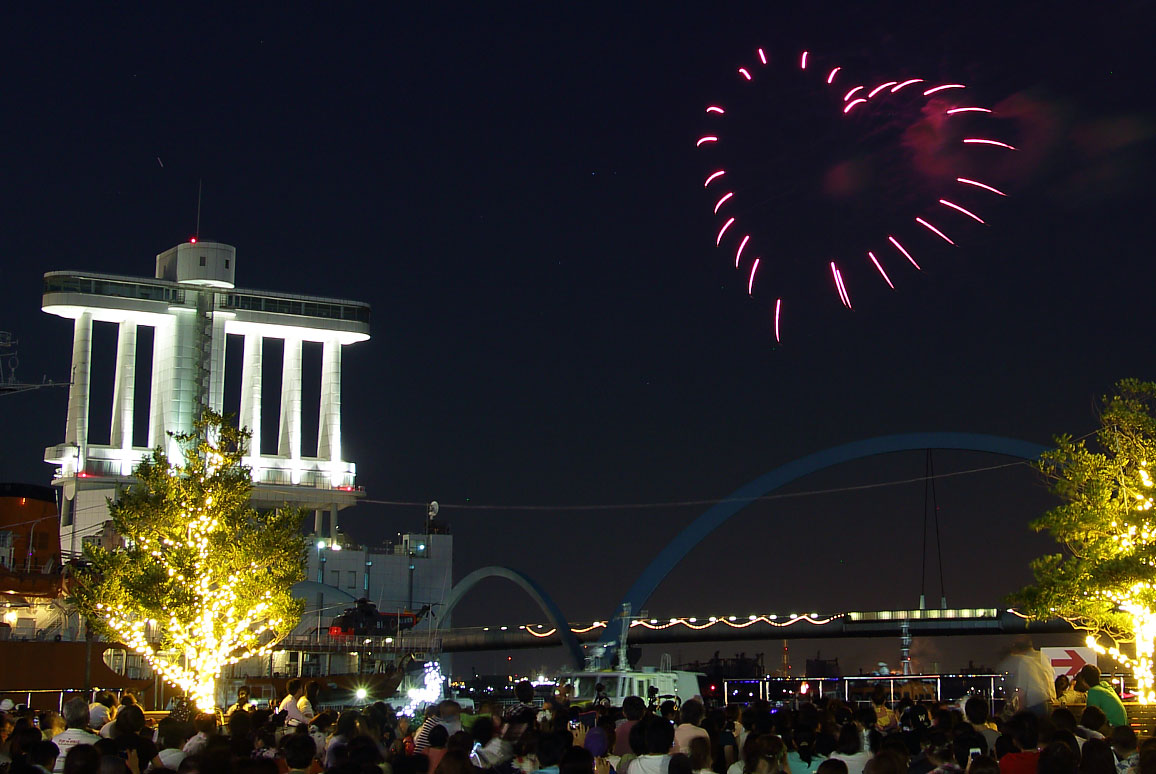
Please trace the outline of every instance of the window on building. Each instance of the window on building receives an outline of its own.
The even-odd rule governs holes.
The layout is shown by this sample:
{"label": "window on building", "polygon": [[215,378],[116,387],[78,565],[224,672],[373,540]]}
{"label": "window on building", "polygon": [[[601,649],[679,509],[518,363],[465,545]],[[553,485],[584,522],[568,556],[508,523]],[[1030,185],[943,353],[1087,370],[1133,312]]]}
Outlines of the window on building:
{"label": "window on building", "polygon": [[348,571],[348,577],[347,588],[352,589],[356,589],[356,571]]}
{"label": "window on building", "polygon": [[331,585],[336,588],[340,588],[340,574],[341,574],[339,570],[331,570],[331,576],[332,578]]}
{"label": "window on building", "polygon": [[206,257],[204,256],[200,256],[199,261],[199,265],[202,267],[206,266]]}
{"label": "window on building", "polygon": [[225,268],[228,269],[230,265],[230,259],[225,259],[224,264]]}

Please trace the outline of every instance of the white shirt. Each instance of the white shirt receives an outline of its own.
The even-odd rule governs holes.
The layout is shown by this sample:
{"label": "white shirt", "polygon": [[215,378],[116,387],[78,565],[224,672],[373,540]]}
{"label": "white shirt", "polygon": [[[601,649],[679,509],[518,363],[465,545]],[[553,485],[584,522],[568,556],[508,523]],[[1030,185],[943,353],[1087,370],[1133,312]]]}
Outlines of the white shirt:
{"label": "white shirt", "polygon": [[98,702],[95,702],[90,705],[90,726],[95,729],[100,729],[110,720],[110,709],[106,706]]}
{"label": "white shirt", "polygon": [[683,723],[676,727],[675,732],[674,746],[683,754],[689,755],[690,751],[690,744],[693,739],[699,737],[710,740],[709,732],[702,728],[696,725],[688,723]]}
{"label": "white shirt", "polygon": [[298,706],[298,700],[291,694],[285,697],[280,704],[278,711],[287,711],[286,726],[294,726],[308,721]]}
{"label": "white shirt", "polygon": [[846,765],[848,770],[848,774],[862,774],[865,766],[872,756],[870,752],[866,751],[862,751],[852,755],[848,755],[839,753],[833,753],[829,759],[843,761]]}
{"label": "white shirt", "polygon": [[56,744],[60,751],[53,772],[63,772],[66,755],[76,744],[94,744],[99,741],[99,737],[83,729],[77,728],[68,728],[50,740]]}

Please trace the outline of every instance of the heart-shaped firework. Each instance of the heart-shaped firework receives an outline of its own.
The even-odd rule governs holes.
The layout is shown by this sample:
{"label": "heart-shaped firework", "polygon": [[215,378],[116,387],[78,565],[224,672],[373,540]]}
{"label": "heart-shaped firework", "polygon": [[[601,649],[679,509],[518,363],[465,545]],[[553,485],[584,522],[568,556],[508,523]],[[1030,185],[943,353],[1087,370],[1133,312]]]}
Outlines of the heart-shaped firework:
{"label": "heart-shaped firework", "polygon": [[[919,240],[929,238],[953,246],[959,218],[970,224],[984,224],[981,198],[1007,195],[984,179],[983,165],[998,161],[992,155],[1016,150],[1011,144],[991,137],[993,126],[976,128],[975,121],[992,120],[994,110],[970,103],[965,84],[906,77],[862,83],[852,81],[843,67],[821,62],[806,50],[785,67],[820,99],[822,120],[843,122],[838,129],[888,141],[888,132],[897,136],[898,157],[831,164],[812,194],[827,203],[837,199],[840,210],[817,230],[820,238],[859,218],[854,247],[840,243],[839,252],[859,256],[852,261],[830,255],[802,256],[804,274],[825,276],[842,306],[853,309],[848,272],[866,269],[893,291],[896,261],[921,271],[916,255],[926,249]],[[793,273],[786,270],[768,278],[777,259],[785,268],[789,251],[797,266],[800,253],[811,253],[811,239],[803,238],[808,247],[784,249],[765,233],[776,216],[798,226],[798,209],[777,207],[781,200],[796,205],[806,197],[788,193],[793,155],[808,156],[806,149],[784,150],[781,142],[768,149],[767,126],[797,118],[791,103],[757,91],[760,81],[776,82],[766,49],[758,48],[752,64],[737,68],[738,85],[756,90],[734,95],[737,103],[708,105],[705,110],[710,129],[696,139],[696,146],[713,162],[702,183],[718,223],[714,246],[725,250],[743,276],[749,296],[766,284],[773,297],[773,330],[776,342],[781,341],[784,299],[782,288]],[[753,124],[760,133],[753,141],[755,153],[724,161],[733,122],[750,118],[750,109],[772,111],[765,121],[749,121],[744,131],[750,135]],[[860,178],[893,179],[893,169],[906,163],[918,172],[917,185],[905,180],[901,190],[874,190]],[[863,220],[862,210],[883,201],[890,206],[885,223]],[[756,163],[776,154],[780,157],[758,171]],[[802,134],[812,131],[809,125],[800,125]]]}

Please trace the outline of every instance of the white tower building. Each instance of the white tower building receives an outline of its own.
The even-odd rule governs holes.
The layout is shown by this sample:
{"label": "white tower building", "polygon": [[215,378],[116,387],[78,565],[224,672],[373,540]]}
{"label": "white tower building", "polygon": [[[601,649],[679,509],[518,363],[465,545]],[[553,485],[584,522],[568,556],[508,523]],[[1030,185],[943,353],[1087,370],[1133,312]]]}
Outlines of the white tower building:
{"label": "white tower building", "polygon": [[[129,480],[132,469],[153,447],[162,446],[174,461],[180,452],[167,434],[189,432],[203,407],[221,411],[225,402],[226,335],[243,336],[239,424],[249,428],[254,438],[246,463],[253,469],[255,507],[272,507],[286,503],[315,510],[315,534],[335,538],[338,511],[364,495],[355,484],[355,463],[343,459],[341,436],[341,347],[369,339],[370,308],[367,303],[235,288],[236,249],[224,243],[189,241],[157,255],[155,279],[71,271],[48,272],[44,277],[43,312],[74,320],[71,381],[64,441],[45,450],[45,461],[57,466],[52,484],[62,488],[61,547],[64,557],[77,556],[86,540],[101,540],[107,534],[107,499]],[[109,444],[90,443],[90,368],[93,322],[116,323],[118,332]],[[302,342],[321,343],[320,403],[316,455],[305,455],[302,446]],[[262,355],[266,339],[283,341],[279,417],[262,415]],[[136,395],[137,333],[145,326],[153,328],[150,393]],[[134,419],[142,409],[148,412],[147,444],[133,444]],[[275,421],[279,429],[276,451],[261,449],[262,426]]]}

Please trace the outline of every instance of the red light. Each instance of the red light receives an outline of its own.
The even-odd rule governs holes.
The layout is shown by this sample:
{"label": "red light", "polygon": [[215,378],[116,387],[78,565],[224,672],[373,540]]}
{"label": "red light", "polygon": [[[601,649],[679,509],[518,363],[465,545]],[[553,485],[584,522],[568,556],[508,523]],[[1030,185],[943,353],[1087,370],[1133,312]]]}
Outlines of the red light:
{"label": "red light", "polygon": [[709,690],[712,692],[717,691],[717,686],[712,684]]}
{"label": "red light", "polygon": [[197,242],[197,238],[195,237],[190,238],[190,244],[196,244]]}

